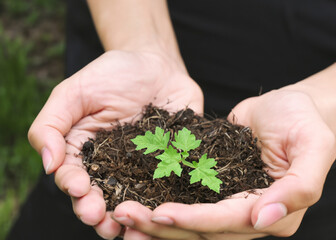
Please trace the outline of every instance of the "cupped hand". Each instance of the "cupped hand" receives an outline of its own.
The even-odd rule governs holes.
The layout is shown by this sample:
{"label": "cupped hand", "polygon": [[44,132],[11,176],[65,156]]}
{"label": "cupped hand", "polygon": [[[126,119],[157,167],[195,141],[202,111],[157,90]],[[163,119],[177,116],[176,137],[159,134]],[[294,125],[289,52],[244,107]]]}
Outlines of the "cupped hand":
{"label": "cupped hand", "polygon": [[[235,107],[228,118],[233,122],[250,127],[258,138],[262,151],[262,159],[268,166],[266,170],[276,181],[268,188],[259,190],[259,194],[240,193],[229,199],[223,200],[215,204],[201,204],[187,205],[175,203],[169,203],[161,205],[150,214],[138,204],[128,209],[121,203],[113,213],[118,216],[126,216],[131,219],[132,227],[147,234],[163,239],[252,239],[268,235],[283,236],[289,236],[296,232],[308,207],[314,204],[319,200],[327,173],[336,157],[335,136],[322,117],[312,98],[305,93],[287,88],[278,90],[272,91],[258,97],[250,98],[242,102]],[[139,216],[146,216],[147,213],[148,218],[139,218]]]}
{"label": "cupped hand", "polygon": [[42,156],[43,164],[47,174],[55,172],[55,181],[59,188],[72,197],[74,213],[86,224],[93,225],[101,236],[107,238],[112,238],[119,234],[120,225],[111,219],[110,214],[106,212],[101,190],[95,186],[91,186],[89,177],[82,164],[81,159],[77,156],[84,142],[93,137],[96,131],[103,128],[107,129],[111,128],[111,123],[117,120],[121,122],[131,121],[141,113],[144,105],[151,103],[171,111],[176,111],[188,106],[200,114],[203,109],[203,96],[199,87],[188,75],[184,67],[180,65],[162,53],[144,52],[110,51],[104,54],[81,70],[55,87],[45,105],[33,123],[28,134],[30,143]]}

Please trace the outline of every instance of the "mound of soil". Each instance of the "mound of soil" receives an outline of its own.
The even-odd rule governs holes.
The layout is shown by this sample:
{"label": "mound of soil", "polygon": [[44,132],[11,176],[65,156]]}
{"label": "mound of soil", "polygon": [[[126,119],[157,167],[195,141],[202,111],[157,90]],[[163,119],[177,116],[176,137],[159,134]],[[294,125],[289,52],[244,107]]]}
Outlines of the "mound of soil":
{"label": "mound of soil", "polygon": [[[199,203],[215,203],[233,194],[244,191],[268,187],[273,181],[263,169],[265,165],[260,157],[260,149],[256,146],[257,139],[253,137],[250,128],[231,124],[225,119],[215,119],[211,120],[195,115],[191,109],[186,109],[171,115],[165,110],[150,105],[145,107],[141,119],[134,123],[116,124],[112,131],[100,130],[97,134],[95,139],[91,139],[84,143],[81,153],[84,164],[91,178],[92,184],[97,184],[103,191],[108,210],[112,210],[120,203],[126,200],[134,200],[152,209],[165,202],[179,202],[188,204]],[[143,154],[144,150],[137,151],[135,145],[130,140],[139,135],[144,135],[147,130],[154,132],[157,125],[171,135],[186,126],[198,139],[202,140],[201,145],[196,149],[189,152],[189,161],[198,160],[203,154],[207,153],[209,158],[213,158],[218,162],[214,169],[219,173],[217,177],[223,181],[219,194],[202,185],[198,182],[190,185],[190,177],[189,173],[192,169],[184,167],[180,178],[173,173],[168,177],[153,180],[153,174],[159,161],[154,157],[163,152],[158,151],[147,155]]]}

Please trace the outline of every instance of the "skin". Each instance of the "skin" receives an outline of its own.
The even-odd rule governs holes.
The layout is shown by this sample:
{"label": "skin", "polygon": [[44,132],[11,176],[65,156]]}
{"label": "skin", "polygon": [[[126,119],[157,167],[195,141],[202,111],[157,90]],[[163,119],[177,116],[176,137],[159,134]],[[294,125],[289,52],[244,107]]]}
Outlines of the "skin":
{"label": "skin", "polygon": [[124,239],[251,239],[265,235],[290,236],[297,230],[307,208],[316,202],[321,194],[326,175],[336,157],[335,148],[336,123],[334,113],[336,109],[336,101],[334,94],[336,87],[336,64],[315,75],[296,84],[255,97],[247,99],[236,106],[229,117],[231,121],[251,127],[256,136],[262,141],[262,158],[270,167],[269,172],[277,181],[267,189],[261,189],[262,195],[248,195],[241,193],[215,204],[205,204],[189,205],[170,203],[164,204],[153,211],[135,202],[128,201],[119,205],[113,213],[106,212],[101,190],[90,185],[89,176],[83,168],[80,158],[76,157],[85,141],[101,128],[111,128],[111,123],[117,120],[122,122],[134,120],[144,105],[152,102],[173,112],[188,106],[202,114],[203,98],[200,88],[188,75],[179,52],[165,2],[160,0],[154,1],[149,0],[137,1],[131,0],[117,1],[107,0],[95,1],[88,1],[97,31],[107,52],[75,74],[58,85],[53,91],[45,105],[33,123],[28,134],[31,145],[42,155],[43,163],[47,173],[55,173],[55,181],[59,188],[71,196],[74,212],[85,224],[92,225],[100,236],[107,239],[112,239],[121,233],[121,224],[125,225]]}
{"label": "skin", "polygon": [[[167,203],[160,206],[152,212],[137,203],[126,202],[119,205],[113,214],[117,216],[125,216],[131,220],[128,226],[137,230],[162,239],[251,239],[267,235],[284,236],[290,236],[296,232],[308,207],[317,202],[320,198],[326,176],[336,157],[334,122],[330,118],[328,107],[333,108],[332,104],[324,106],[318,103],[326,102],[324,94],[322,99],[315,99],[311,96],[318,96],[316,91],[320,91],[323,87],[315,88],[311,87],[317,82],[335,82],[335,64],[327,69],[297,84],[267,93],[261,96],[247,99],[236,106],[229,117],[231,121],[251,127],[256,136],[260,139],[262,150],[262,158],[269,167],[268,172],[277,181],[268,188],[259,190],[262,194],[253,195],[241,193],[234,196],[230,199],[221,201],[216,204],[201,204],[187,205],[176,203]],[[183,237],[176,232],[182,230],[193,231],[194,235]],[[144,220],[138,216],[151,215],[152,223],[148,218]],[[167,231],[159,228],[164,225],[170,227]],[[314,91],[309,94],[308,89]],[[256,225],[259,216],[260,220]],[[281,212],[285,208],[286,212]]]}
{"label": "skin", "polygon": [[[270,167],[269,174],[276,179],[275,183],[267,189],[262,189],[263,195],[255,195],[239,194],[230,199],[221,201],[216,204],[208,204],[186,205],[174,203],[163,204],[153,211],[151,219],[155,221],[151,226],[137,217],[149,211],[134,203],[133,208],[129,208],[129,203],[121,203],[113,214],[120,216],[127,216],[135,222],[131,227],[148,234],[165,239],[252,239],[256,237],[265,235],[290,236],[297,230],[303,217],[305,211],[319,199],[327,173],[336,156],[335,151],[335,137],[328,126],[324,123],[311,99],[306,94],[279,90],[265,94],[264,96],[246,100],[237,106],[234,110],[236,119],[242,124],[241,116],[249,116],[248,123],[260,138],[262,143],[262,158]],[[273,216],[277,214],[277,208],[272,205],[280,203],[287,208],[287,215],[277,219],[267,218],[267,215]],[[194,232],[199,238],[176,238],[177,234],[173,233],[177,228],[178,232],[182,229]],[[255,226],[259,214],[263,208],[267,210],[263,216],[266,220],[265,225],[260,229]],[[156,219],[163,220],[164,225],[172,227],[167,231],[157,231]]]}
{"label": "skin", "polygon": [[[111,128],[111,123],[117,120],[121,122],[134,120],[142,110],[143,106],[152,102],[156,105],[163,106],[170,111],[175,111],[189,106],[199,113],[202,111],[203,97],[201,90],[195,82],[182,71],[175,66],[168,60],[156,53],[136,53],[117,51],[109,51],[99,58],[71,77],[65,80],[54,89],[47,102],[33,123],[28,134],[30,142],[38,152],[42,152],[43,163],[48,174],[55,172],[55,181],[59,188],[72,197],[74,213],[85,223],[96,227],[98,233],[105,237],[115,236],[120,230],[120,226],[114,222],[105,210],[105,203],[103,199],[101,190],[90,185],[89,175],[85,171],[81,162],[81,158],[76,156],[80,151],[83,143],[90,137],[94,137],[95,132],[102,128]],[[51,163],[47,162],[50,157],[52,159]],[[190,89],[186,93],[185,89]]]}

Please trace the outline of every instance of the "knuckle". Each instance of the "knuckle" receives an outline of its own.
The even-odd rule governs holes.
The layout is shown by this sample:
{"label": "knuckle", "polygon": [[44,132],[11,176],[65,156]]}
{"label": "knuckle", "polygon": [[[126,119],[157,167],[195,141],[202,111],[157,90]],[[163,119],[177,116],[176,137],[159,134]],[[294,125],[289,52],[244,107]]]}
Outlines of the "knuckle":
{"label": "knuckle", "polygon": [[297,231],[301,223],[302,218],[299,219],[297,219],[293,222],[290,223],[292,224],[287,224],[286,227],[282,228],[282,230],[276,232],[276,234],[272,234],[278,237],[290,237],[294,235]]}
{"label": "knuckle", "polygon": [[336,155],[336,136],[333,132],[329,131],[326,137],[327,141],[329,144],[329,149],[332,149],[333,151],[333,156],[335,159]]}
{"label": "knuckle", "polygon": [[174,206],[176,203],[167,202],[165,203],[164,203],[160,205],[156,208],[154,210],[155,214],[159,215],[161,214],[172,213],[173,210],[172,210]]}
{"label": "knuckle", "polygon": [[87,209],[83,204],[81,204],[74,202],[74,206],[73,209],[74,213],[78,216],[81,221],[88,225],[92,226],[96,225],[103,220],[104,216],[105,210],[104,206],[101,204],[97,204],[95,205],[95,209],[93,212],[91,209]]}
{"label": "knuckle", "polygon": [[291,177],[291,180],[287,183],[289,183],[288,207],[290,212],[300,209],[308,207],[316,203],[320,198],[321,197],[323,184],[322,185],[320,181],[315,180],[312,178],[308,179],[305,177],[300,174],[289,174],[289,177]]}
{"label": "knuckle", "polygon": [[300,211],[295,213],[289,217],[287,217],[277,223],[267,231],[264,233],[278,237],[290,237],[292,236],[296,233],[299,228],[305,211]]}
{"label": "knuckle", "polygon": [[288,228],[283,231],[273,235],[276,235],[274,236],[281,237],[289,237],[293,236],[296,232],[298,228],[299,227],[293,228],[295,227],[290,227]]}
{"label": "knuckle", "polygon": [[314,204],[320,199],[322,192],[321,188],[316,184],[302,184],[302,185],[301,189],[299,193],[301,197],[302,201],[306,203],[305,205],[308,206],[310,206]]}
{"label": "knuckle", "polygon": [[62,191],[67,192],[67,176],[69,171],[68,170],[68,166],[64,165],[65,166],[60,166],[56,171],[54,175],[56,185],[62,190]]}
{"label": "knuckle", "polygon": [[29,129],[27,135],[29,143],[33,146],[34,146],[35,141],[37,134],[36,130],[38,130],[35,127],[34,122]]}
{"label": "knuckle", "polygon": [[96,232],[101,238],[109,240],[110,239],[114,240],[116,236],[117,237],[119,233],[120,232],[113,229],[109,229],[107,230],[103,228],[99,223],[98,225],[94,226],[94,228]]}

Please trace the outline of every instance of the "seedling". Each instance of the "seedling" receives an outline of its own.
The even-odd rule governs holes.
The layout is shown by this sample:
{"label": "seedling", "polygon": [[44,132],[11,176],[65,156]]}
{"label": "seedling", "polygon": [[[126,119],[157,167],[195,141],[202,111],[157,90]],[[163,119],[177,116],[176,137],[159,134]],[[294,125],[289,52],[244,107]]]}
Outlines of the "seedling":
{"label": "seedling", "polygon": [[186,160],[189,156],[189,151],[195,149],[200,146],[201,140],[196,140],[195,134],[192,134],[186,127],[174,134],[175,141],[171,141],[169,145],[170,136],[170,132],[164,133],[163,129],[156,127],[154,135],[152,132],[148,131],[143,135],[139,135],[130,140],[137,146],[136,150],[146,149],[145,154],[153,153],[158,150],[163,150],[163,153],[154,157],[161,160],[154,172],[153,178],[169,177],[173,171],[180,178],[182,171],[181,163],[182,164],[194,169],[188,174],[191,175],[190,184],[200,181],[203,186],[207,186],[212,190],[218,193],[219,192],[222,181],[215,176],[219,173],[212,168],[218,163],[212,158],[207,158],[207,154],[202,155],[198,162],[194,161],[190,162]]}

